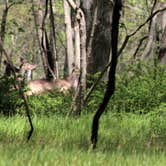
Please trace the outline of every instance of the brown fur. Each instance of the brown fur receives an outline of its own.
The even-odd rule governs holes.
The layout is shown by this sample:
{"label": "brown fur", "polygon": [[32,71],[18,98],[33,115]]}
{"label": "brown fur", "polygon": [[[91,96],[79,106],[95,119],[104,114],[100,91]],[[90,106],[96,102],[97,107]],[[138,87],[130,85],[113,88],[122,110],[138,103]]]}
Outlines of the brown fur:
{"label": "brown fur", "polygon": [[47,92],[57,89],[58,90],[61,92],[65,92],[69,90],[72,86],[70,82],[66,80],[60,80],[60,79],[53,81],[49,81],[42,79],[38,79],[40,80],[34,80],[29,82],[28,85],[28,89],[29,89],[26,94],[28,96],[35,95],[39,95],[44,93]]}

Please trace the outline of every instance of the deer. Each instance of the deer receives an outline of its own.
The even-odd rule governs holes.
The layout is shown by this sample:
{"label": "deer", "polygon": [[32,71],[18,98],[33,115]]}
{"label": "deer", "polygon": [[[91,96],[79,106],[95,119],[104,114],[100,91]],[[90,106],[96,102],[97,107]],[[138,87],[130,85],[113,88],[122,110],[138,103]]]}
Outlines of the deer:
{"label": "deer", "polygon": [[40,95],[47,92],[50,92],[57,89],[59,92],[63,92],[65,93],[70,89],[72,88],[72,85],[70,81],[65,80],[57,79],[54,81],[49,81],[45,79],[40,79],[36,80],[33,80],[29,82],[28,81],[27,88],[28,86],[28,91],[26,93],[27,96],[36,95]]}
{"label": "deer", "polygon": [[[20,65],[21,66],[17,67],[13,65],[13,67],[9,62],[8,63],[5,59],[3,63],[4,63],[5,69],[4,76],[2,77],[7,77],[5,78],[12,76],[15,71],[15,73],[19,82],[19,80],[21,81],[26,79],[27,81],[33,80],[32,79],[32,74],[35,69],[36,69],[37,65],[35,64],[31,64],[25,61],[25,59],[21,58],[20,59]],[[26,78],[25,77],[26,74]]]}
{"label": "deer", "polygon": [[[25,61],[25,59],[21,58],[20,59],[21,64],[19,68],[16,68],[18,74],[16,80],[24,83],[23,84],[24,86],[25,82],[26,79],[27,90],[28,89],[26,93],[25,94],[26,96],[39,95],[44,94],[42,93],[50,92],[54,90],[57,90],[66,94],[69,90],[73,89],[76,90],[78,85],[79,70],[78,67],[77,68],[73,62],[73,69],[71,75],[69,76],[65,79],[52,79],[54,80],[40,79],[32,80],[32,72],[36,69],[37,65],[35,64],[31,64]],[[6,67],[10,67],[9,65],[5,63]],[[14,87],[16,88],[11,88],[14,89],[18,89],[18,87]],[[9,69],[12,70],[12,68]]]}
{"label": "deer", "polygon": [[79,71],[79,69],[75,66],[73,64],[73,70],[70,76],[69,76],[65,79],[57,79],[49,81],[49,80],[44,79],[40,79],[29,81],[27,85],[28,89],[28,91],[26,93],[27,96],[38,95],[40,95],[44,93],[54,91],[52,90],[57,90],[66,94],[70,89],[76,90],[78,85]]}
{"label": "deer", "polygon": [[19,71],[20,77],[24,79],[25,81],[25,78],[28,83],[31,79],[32,81],[33,72],[37,67],[37,65],[35,64],[31,64],[27,62],[26,61],[25,59],[21,57],[20,59],[21,65],[20,63]]}
{"label": "deer", "polygon": [[[37,65],[35,64],[31,64],[25,61],[25,59],[21,58],[20,59],[21,65],[20,63],[19,67],[12,64],[6,60],[4,60],[5,71],[3,77],[0,79],[10,79],[8,78],[13,77],[17,83],[14,83],[12,87],[11,85],[10,91],[17,90],[19,89],[17,84],[19,81],[22,86],[23,84],[24,86],[25,82],[30,82],[28,81],[32,80],[32,72],[36,69]],[[12,76],[16,75],[15,76],[15,77]]]}

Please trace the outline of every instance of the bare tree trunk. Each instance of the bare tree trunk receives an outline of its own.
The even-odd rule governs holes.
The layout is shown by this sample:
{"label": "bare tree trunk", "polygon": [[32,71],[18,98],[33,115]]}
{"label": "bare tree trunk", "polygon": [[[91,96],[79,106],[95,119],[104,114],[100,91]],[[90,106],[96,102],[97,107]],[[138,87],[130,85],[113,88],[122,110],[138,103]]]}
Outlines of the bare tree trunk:
{"label": "bare tree trunk", "polygon": [[[3,10],[1,24],[0,32],[0,36],[2,44],[4,44],[6,29],[6,23],[9,9],[15,4],[17,3],[14,2],[9,4],[8,1],[9,0],[5,0],[4,9]],[[0,50],[0,67],[1,69],[2,57],[3,51]]]}
{"label": "bare tree trunk", "polygon": [[77,0],[76,3],[72,0],[68,0],[69,5],[70,5],[75,12],[75,33],[75,52],[76,68],[77,66],[80,70],[80,73],[78,87],[76,93],[74,97],[74,102],[73,100],[72,108],[75,114],[79,116],[81,113],[82,108],[83,106],[84,98],[86,87],[86,76],[87,66],[86,47],[86,24],[84,14],[79,5],[80,5],[80,0]]}
{"label": "bare tree trunk", "polygon": [[42,47],[42,26],[43,12],[44,4],[42,0],[32,0],[32,8],[34,16],[34,20],[35,24],[36,32],[38,42],[39,50],[41,57],[43,65],[44,72],[45,74],[45,78],[47,74],[47,65],[44,54]]}
{"label": "bare tree trunk", "polygon": [[97,3],[98,2],[94,3],[94,8],[93,17],[91,31],[88,38],[87,43],[87,55],[88,63],[89,65],[93,63],[92,54],[92,47],[94,36],[95,30],[97,23],[98,8],[98,4]]}
{"label": "bare tree trunk", "polygon": [[[58,74],[56,64],[55,66],[55,62],[57,59],[55,58],[56,54],[56,45],[55,30],[54,19],[52,5],[52,1],[50,0],[46,0],[45,3],[41,0],[40,1],[34,0],[33,1],[33,9],[35,21],[35,24],[39,46],[43,64],[45,75],[46,79],[50,80],[54,78],[57,78]],[[45,26],[46,21],[49,10],[50,12],[50,20],[51,28],[50,33],[52,33],[52,35],[50,35],[50,39],[49,40],[48,35]],[[42,8],[45,8],[45,12],[43,12]],[[34,9],[37,8],[38,8],[38,10]],[[49,9],[50,6],[50,11]]]}
{"label": "bare tree trunk", "polygon": [[50,22],[51,26],[50,35],[50,41],[51,39],[50,43],[51,51],[53,55],[51,55],[55,58],[53,59],[55,62],[55,64],[53,72],[54,71],[55,71],[55,75],[58,80],[59,76],[58,63],[58,58],[56,48],[56,37],[55,24],[54,13],[53,9],[53,5],[52,0],[48,1],[50,2]]}
{"label": "bare tree trunk", "polygon": [[83,105],[84,95],[86,91],[86,83],[87,67],[87,61],[86,46],[86,24],[84,14],[81,10],[80,12],[81,17],[80,24],[80,35],[81,47],[80,51],[81,53],[80,68],[81,72],[82,70],[81,82],[82,86],[81,84],[82,88],[82,98],[81,96],[82,103]]}
{"label": "bare tree trunk", "polygon": [[92,132],[91,139],[93,147],[94,148],[96,147],[98,135],[99,122],[100,118],[104,111],[111,97],[114,93],[115,87],[115,76],[117,63],[118,57],[118,41],[119,27],[120,13],[122,6],[122,1],[120,0],[115,0],[114,3],[112,28],[111,36],[112,54],[112,65],[110,68],[109,72],[109,76],[107,85],[106,90],[103,101],[102,102],[94,117],[92,127]]}
{"label": "bare tree trunk", "polygon": [[64,9],[65,17],[66,33],[67,49],[67,54],[68,74],[70,75],[72,72],[72,64],[74,61],[74,52],[73,37],[73,32],[71,24],[71,9],[67,0],[63,0],[64,2]]}
{"label": "bare tree trunk", "polygon": [[166,26],[162,36],[160,47],[159,53],[159,57],[158,57],[160,62],[163,64],[166,64]]}
{"label": "bare tree trunk", "polygon": [[76,106],[76,110],[75,111],[76,115],[80,116],[81,114],[82,109],[84,104],[84,97],[86,90],[86,86],[87,64],[86,47],[86,24],[83,12],[81,10],[79,11],[78,12],[80,16],[80,26],[79,24],[80,28],[80,54],[81,52],[80,61],[80,76],[78,88],[78,94],[77,98],[75,102]]}
{"label": "bare tree trunk", "polygon": [[[161,36],[160,43],[159,54],[159,58],[158,56],[159,61],[163,64],[166,64],[166,11],[161,14],[163,15],[160,15],[161,19]],[[166,3],[164,2],[159,5],[162,7],[164,7],[162,6],[166,7]]]}
{"label": "bare tree trunk", "polygon": [[156,40],[156,20],[157,22],[156,18],[157,20],[157,16],[158,15],[154,16],[151,22],[150,30],[149,32],[148,41],[144,51],[142,55],[142,57],[143,59],[148,58],[153,58],[154,50],[154,43]]}
{"label": "bare tree trunk", "polygon": [[[158,57],[158,60],[162,63],[166,63],[166,59],[164,55],[165,45],[165,34],[166,20],[165,22],[166,12],[164,11],[162,12],[157,14],[151,19],[149,27],[149,36],[147,44],[143,53],[142,56],[143,59],[152,59],[152,57],[155,61]],[[151,15],[156,11],[154,10],[159,10],[165,7],[166,7],[166,4],[163,2],[160,3],[156,0],[155,0],[151,11]],[[159,47],[158,45],[159,42]]]}
{"label": "bare tree trunk", "polygon": [[55,74],[55,58],[54,54],[53,49],[50,49],[56,46],[51,47],[51,45],[49,41],[47,31],[45,26],[49,8],[49,0],[46,0],[45,3],[45,11],[42,22],[42,48],[44,52],[45,56],[45,59],[47,64],[46,68],[47,67],[46,71],[47,71],[46,75],[46,79],[48,80],[57,79],[57,76]]}
{"label": "bare tree trunk", "polygon": [[[102,71],[109,60],[110,55],[108,53],[110,48],[111,42],[111,31],[110,27],[112,23],[112,1],[104,0],[100,1],[96,0],[86,0],[82,2],[82,6],[85,13],[86,18],[87,30],[87,55],[88,59],[87,70],[88,74],[93,74]],[[103,55],[102,57],[100,56]]]}
{"label": "bare tree trunk", "polygon": [[77,17],[80,17],[78,16],[75,17],[74,28],[74,30],[75,34],[74,32],[75,42],[74,40],[75,48],[75,57],[74,55],[75,60],[73,61],[75,61],[75,65],[79,67],[80,70],[80,55],[81,57],[80,48],[80,28],[79,23],[77,19]]}
{"label": "bare tree trunk", "polygon": [[[95,27],[92,26],[94,21],[94,15],[96,7],[96,2],[97,4],[98,0],[81,0],[81,7],[85,15],[86,23],[86,27],[87,39],[87,43],[86,41],[87,45],[87,49],[90,42],[91,38],[92,39],[91,35],[93,30],[91,30]],[[96,20],[95,23],[97,24]]]}

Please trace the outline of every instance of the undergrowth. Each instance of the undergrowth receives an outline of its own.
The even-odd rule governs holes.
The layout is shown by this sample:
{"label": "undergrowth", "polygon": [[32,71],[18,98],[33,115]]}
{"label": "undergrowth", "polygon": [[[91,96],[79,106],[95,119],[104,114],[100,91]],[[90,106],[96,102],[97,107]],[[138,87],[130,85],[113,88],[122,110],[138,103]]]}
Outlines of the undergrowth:
{"label": "undergrowth", "polygon": [[61,94],[57,92],[48,93],[40,96],[33,96],[28,98],[28,102],[32,115],[32,119],[34,127],[34,132],[30,141],[27,144],[26,139],[29,128],[28,122],[25,115],[23,104],[16,91],[10,91],[12,83],[8,80],[0,80],[0,142],[0,165],[11,165],[15,166],[20,165],[93,165],[107,165],[128,166],[133,165],[137,166],[144,165],[166,165],[165,153],[166,141],[166,93],[166,74],[164,68],[159,66],[155,70],[144,64],[139,63],[134,66],[128,66],[123,73],[117,73],[116,90],[114,95],[110,101],[106,111],[100,120],[99,137],[97,148],[94,152],[91,148],[90,136],[92,120],[95,111],[102,100],[104,91],[105,83],[99,84],[92,95],[82,113],[81,118],[75,118],[67,115],[70,109],[71,103],[71,96]]}

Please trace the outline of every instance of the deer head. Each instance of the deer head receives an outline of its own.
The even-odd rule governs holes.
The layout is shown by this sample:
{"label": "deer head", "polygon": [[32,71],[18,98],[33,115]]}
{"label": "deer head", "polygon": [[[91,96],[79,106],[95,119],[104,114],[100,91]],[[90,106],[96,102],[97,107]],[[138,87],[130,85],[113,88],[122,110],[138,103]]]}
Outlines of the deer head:
{"label": "deer head", "polygon": [[[22,58],[20,58],[20,61],[21,63],[19,71],[20,75],[22,78],[27,80],[28,81],[32,80],[32,74],[35,69],[36,69],[37,65],[36,64],[32,64],[28,63]],[[26,73],[27,75],[25,79],[25,77]]]}

